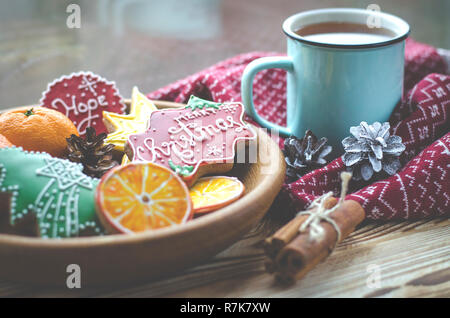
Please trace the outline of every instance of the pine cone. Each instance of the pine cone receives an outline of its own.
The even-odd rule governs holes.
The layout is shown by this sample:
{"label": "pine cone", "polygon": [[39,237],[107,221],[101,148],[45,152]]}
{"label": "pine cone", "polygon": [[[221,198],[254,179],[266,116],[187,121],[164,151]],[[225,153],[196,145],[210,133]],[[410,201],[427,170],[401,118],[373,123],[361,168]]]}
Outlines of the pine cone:
{"label": "pine cone", "polygon": [[350,131],[353,136],[346,137],[342,142],[346,153],[342,157],[344,163],[353,173],[354,180],[359,180],[363,179],[367,181],[377,172],[384,170],[387,174],[392,175],[396,173],[401,167],[399,157],[405,149],[401,137],[394,135],[390,136],[389,130],[391,125],[387,122],[383,123],[376,122],[372,125],[369,125],[365,122],[361,122],[360,126],[351,127]]}
{"label": "pine cone", "polygon": [[324,158],[332,151],[332,147],[326,144],[327,142],[327,138],[323,137],[319,140],[317,138],[310,130],[307,130],[304,137],[300,139],[294,136],[285,139],[283,152],[285,156],[285,161],[287,165],[286,174],[288,183],[298,180],[301,177],[308,172],[323,166],[328,162]]}
{"label": "pine cone", "polygon": [[108,134],[102,133],[97,136],[94,128],[88,127],[86,131],[86,139],[82,139],[81,137],[72,134],[70,138],[66,138],[69,152],[68,157],[70,161],[81,163],[84,167],[83,172],[92,177],[101,177],[106,172],[119,164],[112,159],[112,150],[114,149],[114,145],[110,144],[104,145],[104,140]]}

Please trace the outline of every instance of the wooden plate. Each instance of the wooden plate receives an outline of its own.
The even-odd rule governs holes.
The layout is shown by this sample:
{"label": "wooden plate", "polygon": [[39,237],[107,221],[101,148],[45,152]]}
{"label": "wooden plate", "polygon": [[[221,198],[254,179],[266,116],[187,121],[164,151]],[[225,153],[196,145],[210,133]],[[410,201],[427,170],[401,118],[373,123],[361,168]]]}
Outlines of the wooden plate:
{"label": "wooden plate", "polygon": [[[186,224],[133,235],[111,235],[100,237],[73,238],[60,240],[48,240],[10,235],[0,234],[0,279],[42,284],[66,286],[68,264],[79,264],[81,271],[81,283],[83,287],[140,281],[164,276],[202,262],[226,248],[236,241],[261,219],[268,209],[279,191],[284,180],[285,168],[283,156],[277,144],[262,130],[255,127],[258,137],[258,157],[256,163],[236,164],[231,172],[227,174],[238,177],[245,185],[246,193],[241,199],[219,210],[191,221]],[[168,102],[155,102],[159,108],[179,107],[184,105]]]}

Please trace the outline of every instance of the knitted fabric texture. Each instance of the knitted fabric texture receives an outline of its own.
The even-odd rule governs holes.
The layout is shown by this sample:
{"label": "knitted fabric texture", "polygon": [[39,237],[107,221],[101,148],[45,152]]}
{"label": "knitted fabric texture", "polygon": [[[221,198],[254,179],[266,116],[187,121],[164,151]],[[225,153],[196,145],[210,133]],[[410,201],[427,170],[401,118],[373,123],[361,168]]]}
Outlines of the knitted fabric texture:
{"label": "knitted fabric texture", "polygon": [[[384,180],[376,180],[369,184],[361,183],[352,185],[353,192],[345,198],[358,201],[365,209],[367,218],[380,220],[421,218],[442,215],[450,215],[450,118],[450,76],[446,74],[447,66],[434,47],[407,39],[405,51],[405,66],[404,97],[394,110],[390,119],[391,128],[390,133],[401,136],[406,148],[400,159],[403,166],[398,173]],[[148,94],[149,99],[173,101],[183,103],[187,102],[191,94],[217,102],[241,101],[240,89],[242,72],[248,63],[255,59],[266,56],[281,55],[273,52],[252,52],[234,57],[216,64],[200,72]],[[326,166],[308,173],[293,183],[284,185],[279,195],[280,201],[289,198],[285,204],[286,208],[295,211],[303,210],[318,197],[332,190],[338,197],[340,184],[340,173],[346,169],[340,157],[333,160]],[[286,72],[277,68],[259,72],[254,79],[254,100],[255,108],[261,116],[279,125],[286,125]],[[281,148],[283,141],[280,137],[278,141]]]}

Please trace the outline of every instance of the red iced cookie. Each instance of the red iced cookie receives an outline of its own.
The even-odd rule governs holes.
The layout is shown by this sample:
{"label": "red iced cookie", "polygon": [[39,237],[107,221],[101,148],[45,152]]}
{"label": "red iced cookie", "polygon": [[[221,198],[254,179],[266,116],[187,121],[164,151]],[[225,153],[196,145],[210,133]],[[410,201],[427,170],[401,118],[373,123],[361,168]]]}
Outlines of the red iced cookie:
{"label": "red iced cookie", "polygon": [[71,119],[77,128],[81,136],[85,134],[87,127],[91,126],[95,128],[98,134],[107,131],[102,119],[102,111],[115,112],[121,114],[125,113],[126,106],[122,103],[122,98],[119,94],[114,82],[110,82],[98,75],[88,72],[79,72],[73,73],[68,76],[63,76],[49,84],[40,101],[42,106],[58,110]]}
{"label": "red iced cookie", "polygon": [[133,161],[143,161],[153,162],[170,168],[179,174],[189,186],[194,183],[197,177],[207,173],[228,171],[232,168],[235,155],[235,148],[237,141],[254,139],[257,135],[250,126],[243,121],[244,106],[239,103],[228,103],[218,104],[192,97],[186,108],[178,109],[169,109],[154,111],[151,115],[147,132],[130,136],[126,147],[126,152]]}

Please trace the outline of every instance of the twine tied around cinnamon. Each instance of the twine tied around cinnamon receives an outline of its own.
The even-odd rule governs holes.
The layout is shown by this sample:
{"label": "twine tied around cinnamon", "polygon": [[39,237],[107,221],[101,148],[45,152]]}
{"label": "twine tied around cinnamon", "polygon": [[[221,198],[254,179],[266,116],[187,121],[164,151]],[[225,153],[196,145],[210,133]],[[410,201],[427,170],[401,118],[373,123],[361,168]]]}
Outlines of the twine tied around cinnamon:
{"label": "twine tied around cinnamon", "polygon": [[327,199],[333,196],[333,192],[328,192],[317,198],[312,202],[306,211],[301,211],[296,215],[310,215],[303,224],[299,227],[299,233],[305,232],[309,227],[309,236],[312,241],[319,241],[323,239],[325,231],[320,221],[325,221],[332,225],[337,234],[336,245],[341,239],[341,231],[339,227],[336,223],[330,216],[331,213],[338,209],[345,200],[345,196],[348,190],[348,184],[352,176],[352,174],[348,172],[343,172],[339,175],[342,181],[341,186],[341,194],[337,204],[329,209],[325,209],[325,203]]}

